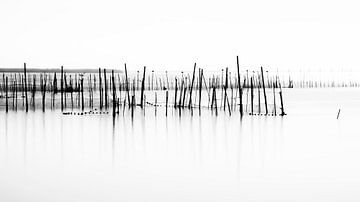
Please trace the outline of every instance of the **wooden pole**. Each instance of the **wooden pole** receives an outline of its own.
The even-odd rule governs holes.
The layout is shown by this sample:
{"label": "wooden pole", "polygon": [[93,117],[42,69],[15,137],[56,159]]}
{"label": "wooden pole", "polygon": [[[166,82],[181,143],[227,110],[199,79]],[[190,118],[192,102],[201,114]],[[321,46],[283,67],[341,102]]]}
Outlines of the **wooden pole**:
{"label": "wooden pole", "polygon": [[81,81],[81,108],[83,112],[84,110],[84,95],[83,80],[85,79],[81,78],[80,83]]}
{"label": "wooden pole", "polygon": [[266,95],[265,83],[264,78],[263,67],[261,67],[261,72],[262,80],[263,90],[264,96],[265,106],[265,110],[267,116],[268,113],[267,98]]}
{"label": "wooden pole", "polygon": [[190,90],[189,101],[188,108],[190,108],[192,104],[192,94],[193,88],[195,77],[196,63],[194,65],[192,79]]}
{"label": "wooden pole", "polygon": [[125,66],[125,76],[126,82],[125,80],[126,83],[125,84],[127,95],[129,106],[130,104],[130,96],[129,89],[128,78],[127,69],[126,62],[124,66]]}
{"label": "wooden pole", "polygon": [[177,106],[177,93],[178,89],[177,84],[177,79],[175,76],[175,87],[174,94],[175,92],[174,99],[174,108],[178,107]]}
{"label": "wooden pole", "polygon": [[115,118],[116,109],[115,111],[116,107],[116,90],[115,81],[114,70],[112,70],[112,83],[113,99],[113,115]]}
{"label": "wooden pole", "polygon": [[100,101],[99,106],[100,104],[100,110],[102,110],[103,104],[102,88],[102,84],[101,73],[101,68],[99,68],[99,73],[98,71],[99,77],[99,85],[98,89],[99,91],[100,99],[99,103]]}
{"label": "wooden pole", "polygon": [[104,84],[105,98],[105,109],[108,109],[108,89],[106,75],[106,70],[104,67],[103,71],[104,77]]}
{"label": "wooden pole", "polygon": [[253,108],[254,110],[253,106],[254,108],[253,103],[254,99],[253,84],[253,75],[250,79],[251,91],[251,115],[253,115]]}
{"label": "wooden pole", "polygon": [[275,85],[273,85],[273,95],[274,109],[274,115],[276,116],[277,115],[276,106],[276,98],[275,94],[276,96],[275,91]]}
{"label": "wooden pole", "polygon": [[168,112],[168,89],[166,92],[166,111],[165,115],[167,116]]}
{"label": "wooden pole", "polygon": [[17,93],[18,95],[18,85],[16,75],[15,76],[15,110],[17,110],[17,106],[18,98]]}
{"label": "wooden pole", "polygon": [[242,89],[240,77],[239,63],[239,59],[237,55],[237,76],[238,88],[239,92],[240,104],[240,114],[242,117],[243,113],[243,109],[242,98]]}
{"label": "wooden pole", "polygon": [[279,81],[279,85],[280,91],[279,93],[280,97],[281,110],[281,114],[279,115],[283,116],[287,114],[284,112],[284,107],[283,102],[282,91],[281,84]]}
{"label": "wooden pole", "polygon": [[226,66],[225,78],[224,91],[224,95],[223,110],[225,111],[227,99],[227,95],[228,81],[228,69]]}
{"label": "wooden pole", "polygon": [[8,112],[8,76],[6,76],[5,87],[5,91],[6,105],[6,112]]}
{"label": "wooden pole", "polygon": [[146,74],[145,76],[146,72],[146,66],[144,66],[143,71],[143,77],[141,87],[141,96],[140,100],[141,104],[140,103],[141,107],[142,109],[144,105],[144,94],[145,86],[145,82]]}
{"label": "wooden pole", "polygon": [[25,104],[26,112],[28,112],[28,102],[27,87],[27,76],[26,67],[26,63],[24,63],[24,86],[25,90],[24,88],[25,94]]}
{"label": "wooden pole", "polygon": [[203,75],[202,77],[203,72],[201,71],[203,71],[200,67],[199,70],[199,105],[198,103],[199,107],[199,115],[201,115],[201,105],[202,107],[201,102],[202,88],[202,79]]}
{"label": "wooden pole", "polygon": [[64,78],[63,71],[63,66],[61,66],[61,111],[63,111],[64,107],[63,102],[63,98],[64,84],[64,80],[63,82]]}

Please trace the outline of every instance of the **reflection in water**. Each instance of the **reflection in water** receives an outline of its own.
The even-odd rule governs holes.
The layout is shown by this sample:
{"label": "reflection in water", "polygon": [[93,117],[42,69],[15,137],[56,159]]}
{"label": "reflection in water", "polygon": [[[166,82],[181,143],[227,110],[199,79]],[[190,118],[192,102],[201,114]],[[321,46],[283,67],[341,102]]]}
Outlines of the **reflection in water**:
{"label": "reflection in water", "polygon": [[[169,109],[168,117],[162,116],[164,109],[158,107],[156,116],[151,110],[134,110],[134,118],[130,118],[131,111],[124,109],[124,114],[114,118],[110,115],[62,116],[58,111],[36,112],[17,112],[1,113],[0,133],[0,199],[10,199],[15,191],[20,194],[18,200],[32,198],[36,201],[48,201],[56,197],[61,201],[102,201],[106,195],[106,201],[142,201],[150,199],[158,201],[289,201],[295,197],[302,201],[315,197],[319,201],[326,201],[343,198],[349,195],[356,198],[360,198],[353,190],[359,186],[360,178],[358,171],[360,166],[356,160],[360,153],[360,138],[354,128],[355,120],[345,109],[340,125],[333,115],[313,114],[303,116],[303,111],[292,106],[289,98],[289,116],[281,117],[247,116],[241,117],[235,114],[230,117],[219,110],[218,116],[206,110],[202,111],[200,116],[195,111],[191,117],[191,112],[183,111],[180,117],[177,110]],[[316,104],[314,110],[325,110]],[[349,189],[341,189],[346,185]],[[26,178],[23,173],[25,168]]]}

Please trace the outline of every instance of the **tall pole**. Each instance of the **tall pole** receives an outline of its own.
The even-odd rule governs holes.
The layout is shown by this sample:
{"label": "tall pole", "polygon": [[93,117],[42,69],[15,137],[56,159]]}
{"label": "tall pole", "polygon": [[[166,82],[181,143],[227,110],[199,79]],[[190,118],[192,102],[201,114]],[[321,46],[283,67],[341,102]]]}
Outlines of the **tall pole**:
{"label": "tall pole", "polygon": [[26,63],[24,63],[24,86],[25,90],[24,88],[25,94],[25,102],[26,112],[28,112],[28,102],[27,87],[27,78],[26,74],[27,76],[26,69]]}

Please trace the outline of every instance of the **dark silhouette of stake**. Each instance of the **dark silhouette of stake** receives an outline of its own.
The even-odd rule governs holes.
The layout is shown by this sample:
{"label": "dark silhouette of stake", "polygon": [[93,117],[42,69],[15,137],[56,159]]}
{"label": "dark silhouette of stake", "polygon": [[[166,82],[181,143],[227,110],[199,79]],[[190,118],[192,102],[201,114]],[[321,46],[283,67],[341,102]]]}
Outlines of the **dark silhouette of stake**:
{"label": "dark silhouette of stake", "polygon": [[53,86],[53,90],[54,92],[52,93],[57,94],[58,89],[57,88],[57,81],[56,72],[54,72]]}
{"label": "dark silhouette of stake", "polygon": [[63,73],[64,74],[63,70],[63,66],[61,66],[61,111],[63,111],[64,107],[63,102],[63,98],[64,84],[64,80],[63,82],[64,78],[64,77]]}
{"label": "dark silhouette of stake", "polygon": [[275,85],[273,85],[273,96],[274,100],[273,98],[274,106],[274,115],[276,116],[277,115],[276,106],[276,98],[275,89]]}
{"label": "dark silhouette of stake", "polygon": [[261,75],[262,79],[263,91],[264,95],[265,107],[265,112],[267,116],[268,113],[267,98],[266,95],[265,83],[264,78],[263,67],[261,67]]}
{"label": "dark silhouette of stake", "polygon": [[33,77],[32,92],[32,98],[33,110],[35,110],[35,100],[36,86],[36,75],[34,74],[32,75]]}
{"label": "dark silhouette of stake", "polygon": [[42,109],[44,113],[45,111],[45,106],[46,96],[45,98],[46,94],[46,87],[47,79],[45,73],[44,76],[43,75],[41,79],[42,85],[41,83],[42,97]]}
{"label": "dark silhouette of stake", "polygon": [[129,106],[130,108],[130,99],[129,86],[128,82],[127,67],[125,62],[125,76],[126,82],[125,80],[126,83],[125,84],[127,95]]}
{"label": "dark silhouette of stake", "polygon": [[113,116],[115,116],[116,102],[116,88],[115,83],[114,70],[112,70],[112,83],[113,99]]}
{"label": "dark silhouette of stake", "polygon": [[202,73],[203,75],[202,71],[202,70],[203,69],[199,68],[199,115],[201,115],[201,102],[202,88],[202,76],[203,78]]}
{"label": "dark silhouette of stake", "polygon": [[214,86],[213,90],[213,94],[214,98],[213,96],[214,100],[215,109],[216,117],[218,115],[217,102],[216,91],[216,87]]}
{"label": "dark silhouette of stake", "polygon": [[144,66],[143,73],[143,77],[141,87],[141,96],[140,100],[141,104],[140,103],[141,107],[142,109],[144,105],[144,96],[145,84],[145,80],[146,74],[145,76],[146,72],[146,66]]}
{"label": "dark silhouette of stake", "polygon": [[177,106],[177,93],[178,89],[177,82],[178,84],[177,79],[175,76],[175,87],[174,94],[175,92],[174,99],[175,97],[174,102],[174,108],[178,107]]}
{"label": "dark silhouette of stake", "polygon": [[226,68],[225,82],[224,87],[224,98],[223,109],[225,112],[227,100],[227,95],[228,81],[228,68]]}
{"label": "dark silhouette of stake", "polygon": [[[131,110],[131,116],[133,119],[134,115],[134,111],[135,99],[135,95],[132,96]],[[130,102],[129,105],[130,107]]]}
{"label": "dark silhouette of stake", "polygon": [[282,93],[281,83],[279,81],[279,85],[280,91],[279,93],[280,97],[281,110],[281,114],[279,115],[283,116],[287,114],[284,112],[283,98]]}
{"label": "dark silhouette of stake", "polygon": [[6,104],[6,112],[8,112],[8,78],[6,75],[5,87],[5,91],[6,93],[5,92]]}
{"label": "dark silhouette of stake", "polygon": [[28,102],[27,87],[27,76],[26,67],[26,63],[24,63],[24,83],[25,99],[25,104],[26,112],[28,112]]}
{"label": "dark silhouette of stake", "polygon": [[157,93],[155,91],[155,117],[157,114]]}
{"label": "dark silhouette of stake", "polygon": [[107,92],[108,94],[108,90],[107,87],[108,89],[106,75],[106,70],[104,67],[103,71],[104,77],[104,84],[105,98],[105,109],[108,109],[108,96]]}
{"label": "dark silhouette of stake", "polygon": [[253,77],[250,78],[250,82],[251,92],[250,90],[251,94],[251,115],[253,115],[253,108],[254,110],[253,106],[254,108],[253,103],[254,99],[253,84]]}
{"label": "dark silhouette of stake", "polygon": [[70,77],[70,85],[71,91],[70,95],[71,99],[71,106],[72,110],[74,106],[73,97],[73,93],[74,89],[73,84],[73,79],[71,78],[71,74]]}
{"label": "dark silhouette of stake", "polygon": [[182,99],[183,89],[184,83],[184,79],[182,78],[180,89],[179,98],[178,107],[181,108],[182,106]]}
{"label": "dark silhouette of stake", "polygon": [[190,108],[192,104],[192,92],[194,83],[195,77],[196,64],[195,62],[193,72],[191,85],[190,90],[190,92],[188,93],[190,93],[188,108]]}
{"label": "dark silhouette of stake", "polygon": [[98,88],[100,96],[100,104],[99,102],[100,106],[100,110],[102,110],[103,104],[102,88],[102,84],[101,73],[101,68],[99,68],[99,74],[98,72],[99,76],[99,87]]}
{"label": "dark silhouette of stake", "polygon": [[17,98],[18,90],[18,85],[16,75],[15,76],[15,102],[16,100],[15,105],[15,110],[17,110],[17,105],[18,99],[17,101],[18,97]]}
{"label": "dark silhouette of stake", "polygon": [[165,115],[167,116],[168,110],[168,89],[166,92],[166,111]]}
{"label": "dark silhouette of stake", "polygon": [[239,62],[238,55],[237,57],[237,74],[238,88],[239,92],[240,104],[240,114],[242,117],[243,113],[243,109],[242,98],[242,89],[240,77]]}
{"label": "dark silhouette of stake", "polygon": [[64,78],[63,76],[64,80],[64,91],[63,89],[64,97],[64,107],[66,110],[67,106],[67,89],[68,91],[67,80],[66,73],[64,73]]}
{"label": "dark silhouette of stake", "polygon": [[15,76],[14,74],[15,78],[13,78],[12,83],[13,87],[12,85],[12,109],[15,110],[15,96],[16,82],[16,73]]}
{"label": "dark silhouette of stake", "polygon": [[81,78],[80,80],[81,84],[81,108],[83,112],[84,110],[84,95],[83,80],[85,79]]}

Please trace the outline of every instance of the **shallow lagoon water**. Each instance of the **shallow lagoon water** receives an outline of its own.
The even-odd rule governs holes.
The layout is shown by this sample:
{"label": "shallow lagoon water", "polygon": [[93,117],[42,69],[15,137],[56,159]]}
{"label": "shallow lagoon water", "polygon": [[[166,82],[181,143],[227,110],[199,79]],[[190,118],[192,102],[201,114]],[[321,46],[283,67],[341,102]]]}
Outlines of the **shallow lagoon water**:
{"label": "shallow lagoon water", "polygon": [[[360,201],[360,164],[358,160],[360,153],[360,139],[357,122],[360,111],[360,89],[352,88],[329,88],[327,89],[284,89],[285,109],[288,115],[284,117],[260,116],[245,116],[241,118],[237,113],[230,115],[220,110],[218,116],[207,110],[202,110],[200,117],[195,109],[193,115],[184,111],[180,116],[172,108],[166,118],[164,108],[157,108],[156,117],[154,108],[147,107],[145,111],[137,109],[132,119],[128,109],[114,119],[110,114],[77,116],[66,116],[57,111],[34,111],[0,112],[0,201],[7,201],[248,201]],[[335,119],[341,107],[339,119]]]}

